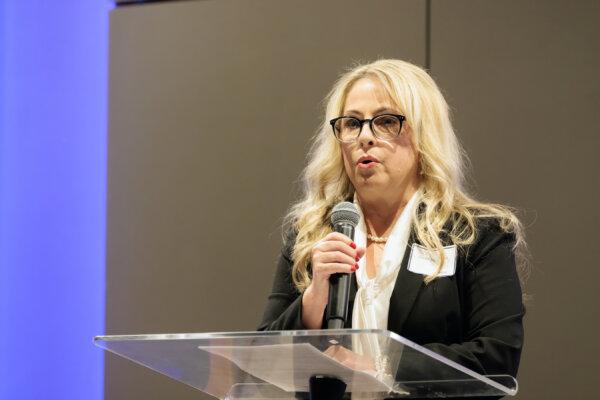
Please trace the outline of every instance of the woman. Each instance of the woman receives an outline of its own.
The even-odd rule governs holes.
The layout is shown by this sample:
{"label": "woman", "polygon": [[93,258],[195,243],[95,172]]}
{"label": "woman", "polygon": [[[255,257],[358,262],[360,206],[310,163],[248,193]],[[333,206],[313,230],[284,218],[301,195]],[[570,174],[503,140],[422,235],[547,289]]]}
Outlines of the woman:
{"label": "woman", "polygon": [[[521,225],[513,213],[506,207],[478,202],[467,194],[464,185],[462,152],[450,122],[447,104],[435,83],[425,71],[409,63],[397,60],[381,60],[355,68],[340,77],[328,96],[325,122],[317,134],[303,175],[304,197],[292,207],[287,219],[290,226],[279,262],[275,280],[260,330],[321,329],[328,296],[328,279],[332,273],[351,273],[355,278],[349,308],[351,315],[347,328],[389,329],[479,373],[516,375],[523,341],[522,321],[524,310],[518,271],[524,268],[522,253],[525,245]],[[332,207],[343,200],[355,201],[362,215],[353,240],[332,231],[329,220]]]}

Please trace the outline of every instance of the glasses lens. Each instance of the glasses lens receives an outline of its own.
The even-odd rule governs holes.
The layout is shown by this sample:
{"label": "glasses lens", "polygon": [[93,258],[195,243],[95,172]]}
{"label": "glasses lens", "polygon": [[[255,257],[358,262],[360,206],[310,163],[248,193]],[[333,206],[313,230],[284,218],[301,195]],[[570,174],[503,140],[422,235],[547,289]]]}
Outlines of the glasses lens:
{"label": "glasses lens", "polygon": [[380,115],[373,120],[374,129],[379,137],[383,139],[390,139],[396,137],[400,132],[401,126],[401,122],[399,118],[393,115]]}
{"label": "glasses lens", "polygon": [[349,141],[354,140],[358,136],[360,129],[361,125],[360,121],[355,118],[347,117],[343,117],[336,120],[334,127],[337,137],[342,141]]}

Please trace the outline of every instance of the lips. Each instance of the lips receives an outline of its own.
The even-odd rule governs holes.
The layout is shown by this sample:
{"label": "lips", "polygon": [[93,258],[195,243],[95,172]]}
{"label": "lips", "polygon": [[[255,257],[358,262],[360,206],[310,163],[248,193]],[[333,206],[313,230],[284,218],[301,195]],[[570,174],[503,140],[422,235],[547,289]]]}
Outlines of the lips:
{"label": "lips", "polygon": [[375,157],[371,155],[363,155],[357,160],[357,164],[360,165],[368,165],[374,163],[379,163],[379,160]]}

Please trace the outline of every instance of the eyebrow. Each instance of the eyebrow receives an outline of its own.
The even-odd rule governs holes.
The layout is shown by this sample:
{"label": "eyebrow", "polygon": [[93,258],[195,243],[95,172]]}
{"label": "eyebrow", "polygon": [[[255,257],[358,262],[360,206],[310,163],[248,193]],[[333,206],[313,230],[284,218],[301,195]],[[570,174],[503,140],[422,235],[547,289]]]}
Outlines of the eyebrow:
{"label": "eyebrow", "polygon": [[[393,114],[397,112],[393,109],[389,107],[380,107],[374,111],[373,115],[378,115],[381,113],[391,113]],[[362,112],[355,110],[348,110],[344,112],[344,115],[355,114],[363,116]]]}

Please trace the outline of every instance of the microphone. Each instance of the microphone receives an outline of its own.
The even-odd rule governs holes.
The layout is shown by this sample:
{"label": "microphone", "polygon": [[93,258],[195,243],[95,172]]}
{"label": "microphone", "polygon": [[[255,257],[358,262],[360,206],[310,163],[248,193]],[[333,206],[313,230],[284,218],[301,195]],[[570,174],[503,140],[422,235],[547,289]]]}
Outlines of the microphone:
{"label": "microphone", "polygon": [[[350,273],[337,273],[331,275],[326,317],[327,329],[343,329],[348,315],[348,306],[350,290]],[[332,226],[334,231],[343,234],[354,240],[354,231],[360,217],[357,208],[353,203],[347,202],[339,202],[333,209],[331,217]]]}

